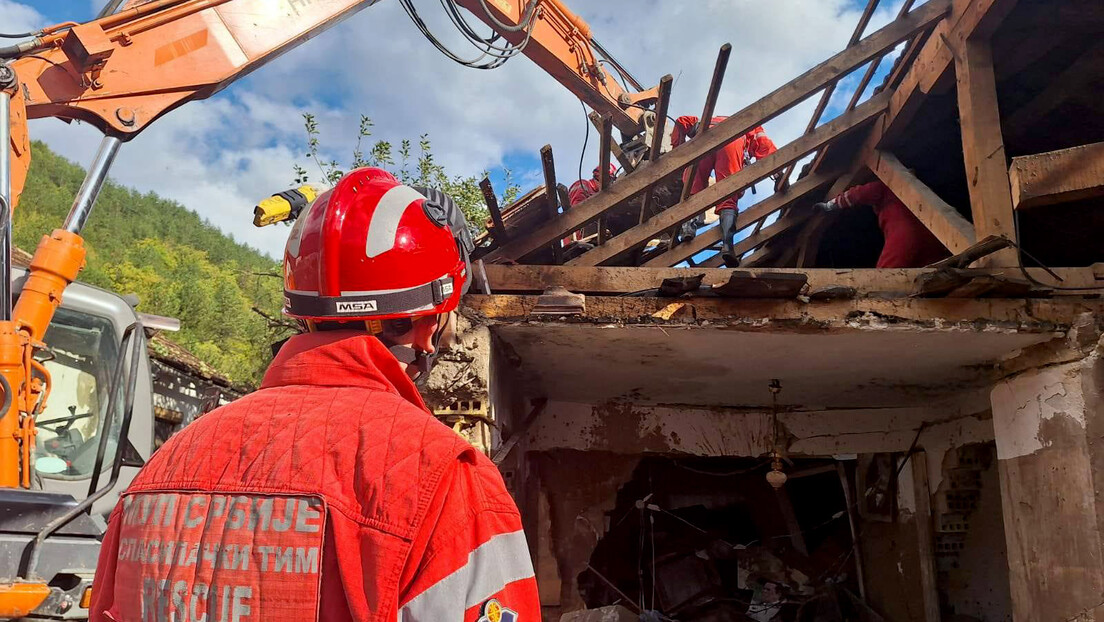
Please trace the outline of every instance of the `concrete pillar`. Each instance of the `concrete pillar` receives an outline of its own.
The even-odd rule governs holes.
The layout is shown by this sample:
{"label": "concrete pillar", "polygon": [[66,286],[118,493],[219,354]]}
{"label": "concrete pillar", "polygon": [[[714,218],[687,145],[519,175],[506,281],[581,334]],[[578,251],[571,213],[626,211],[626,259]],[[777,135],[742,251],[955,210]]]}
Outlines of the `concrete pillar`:
{"label": "concrete pillar", "polygon": [[1104,416],[1100,394],[1104,367],[1099,348],[1083,360],[1026,371],[999,383],[993,390],[991,396],[1008,556],[1010,587],[1014,620],[1104,620],[1104,609],[1096,606],[1104,600],[1104,534],[1101,528],[1102,510],[1096,490],[1104,484],[1104,450],[1102,435]]}

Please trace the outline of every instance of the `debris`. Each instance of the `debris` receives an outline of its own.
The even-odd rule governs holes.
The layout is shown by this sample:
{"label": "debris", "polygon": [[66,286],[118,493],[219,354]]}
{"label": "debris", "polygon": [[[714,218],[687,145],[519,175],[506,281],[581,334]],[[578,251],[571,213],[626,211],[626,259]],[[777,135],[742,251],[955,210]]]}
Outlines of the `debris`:
{"label": "debris", "polygon": [[807,284],[808,279],[805,274],[781,273],[755,273],[747,271],[735,270],[731,274],[728,282],[723,284],[713,284],[712,291],[721,297],[744,298],[795,298]]}
{"label": "debris", "polygon": [[833,285],[829,285],[810,293],[808,297],[811,300],[825,301],[851,299],[856,298],[857,292],[855,288],[847,286]]}
{"label": "debris", "polygon": [[687,277],[666,278],[662,282],[657,293],[657,297],[677,297],[687,293],[696,292],[700,287],[705,275],[703,274]]}
{"label": "debris", "polygon": [[556,316],[579,315],[585,313],[585,295],[573,293],[562,287],[557,286],[549,289],[538,298],[537,302],[530,315],[545,316]]}
{"label": "debris", "polygon": [[619,605],[615,605],[596,609],[569,612],[560,617],[560,622],[638,622],[638,616],[628,609]]}

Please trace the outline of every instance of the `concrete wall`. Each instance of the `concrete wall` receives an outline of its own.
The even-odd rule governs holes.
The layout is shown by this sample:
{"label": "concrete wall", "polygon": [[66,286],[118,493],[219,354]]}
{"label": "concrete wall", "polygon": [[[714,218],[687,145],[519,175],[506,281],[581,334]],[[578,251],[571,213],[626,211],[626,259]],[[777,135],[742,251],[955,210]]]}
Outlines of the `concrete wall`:
{"label": "concrete wall", "polygon": [[1099,346],[1081,360],[1027,370],[1000,382],[992,391],[992,400],[1015,620],[1064,619],[1081,614],[1077,619],[1104,620],[1104,610],[1097,605],[1104,600],[1104,559],[1102,522],[1104,517],[1099,491],[1104,483],[1104,401],[1100,398],[1104,381],[1104,365]]}

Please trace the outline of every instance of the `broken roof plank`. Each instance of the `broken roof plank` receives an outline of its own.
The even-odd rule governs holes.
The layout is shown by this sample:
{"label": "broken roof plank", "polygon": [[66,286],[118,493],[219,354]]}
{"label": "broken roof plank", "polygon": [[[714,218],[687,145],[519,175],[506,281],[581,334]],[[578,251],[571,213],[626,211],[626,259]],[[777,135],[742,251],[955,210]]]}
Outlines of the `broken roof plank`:
{"label": "broken roof plank", "polygon": [[[818,172],[803,178],[784,190],[771,195],[737,214],[735,229],[739,231],[766,217],[834,180],[838,174],[830,172]],[[674,247],[666,252],[648,261],[644,265],[650,267],[661,267],[675,265],[707,249],[721,241],[720,227],[713,227],[701,232],[692,239]]]}
{"label": "broken roof plank", "polygon": [[944,17],[950,5],[950,0],[931,0],[862,40],[859,44],[832,57],[715,126],[700,137],[681,146],[659,162],[643,166],[604,192],[582,202],[574,209],[545,224],[524,238],[514,240],[492,253],[491,260],[517,259],[583,226],[608,211],[629,200],[653,184],[684,169],[688,163],[717,150],[737,137],[790,109],[832,80],[842,76]]}
{"label": "broken roof plank", "polygon": [[[888,94],[882,94],[845,113],[761,159],[692,196],[686,201],[671,207],[645,222],[616,236],[606,244],[583,254],[567,263],[571,265],[600,265],[640,246],[656,235],[681,223],[759,180],[768,176],[792,161],[802,157],[821,146],[868,121],[884,111],[888,101]],[[701,138],[709,137],[708,133]]]}
{"label": "broken roof plank", "polygon": [[[561,286],[572,292],[591,294],[623,294],[640,292],[656,288],[666,279],[686,278],[704,274],[704,283],[711,284],[726,281],[732,270],[699,268],[589,267],[486,264],[485,269],[492,291],[505,293],[542,292],[554,286]],[[831,286],[851,287],[861,295],[874,292],[911,292],[916,278],[922,274],[934,272],[931,268],[901,269],[812,269],[756,268],[754,273],[803,274],[808,277],[810,290],[815,291]],[[1104,272],[1097,280],[1092,267],[1079,268],[1059,268],[1054,270],[1064,279],[1061,285],[1078,286],[1104,285]],[[1023,276],[1018,269],[1008,268],[990,272],[1014,278]],[[1027,268],[1033,278],[1052,280],[1039,268]]]}
{"label": "broken roof plank", "polygon": [[1013,203],[1016,209],[1061,203],[1104,195],[1104,142],[1033,155],[1013,158],[1009,173]]}
{"label": "broken roof plank", "polygon": [[809,280],[804,273],[766,272],[761,273],[744,270],[734,270],[729,273],[729,279],[725,282],[712,284],[711,291],[721,297],[738,298],[793,298],[799,295]]}
{"label": "broken roof plank", "polygon": [[887,151],[876,151],[870,164],[870,168],[889,189],[944,246],[954,254],[961,253],[977,241],[973,225],[959,214],[957,210],[945,202],[901,163],[895,155]]}

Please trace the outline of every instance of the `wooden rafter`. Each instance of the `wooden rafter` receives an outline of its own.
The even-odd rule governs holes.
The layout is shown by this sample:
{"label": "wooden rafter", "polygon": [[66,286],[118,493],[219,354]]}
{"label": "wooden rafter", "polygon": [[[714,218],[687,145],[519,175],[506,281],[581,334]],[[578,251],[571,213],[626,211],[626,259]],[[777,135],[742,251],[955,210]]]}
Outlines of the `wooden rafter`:
{"label": "wooden rafter", "polygon": [[1017,0],[954,0],[952,14],[936,27],[894,93],[887,115],[888,122],[879,139],[884,144],[892,142],[914,117],[922,102],[937,84],[948,79],[955,65],[955,56],[969,38],[987,38],[1014,8]]}
{"label": "wooden rafter", "polygon": [[717,125],[701,136],[683,145],[658,162],[646,165],[612,186],[607,192],[601,193],[581,203],[573,209],[551,220],[524,237],[510,241],[487,257],[489,261],[517,259],[596,219],[602,214],[623,204],[653,185],[683,170],[688,163],[717,150],[743,134],[788,110],[829,82],[847,73],[942,18],[950,7],[950,0],[928,0],[930,1],[862,40],[857,45],[834,56]]}
{"label": "wooden rafter", "polygon": [[[1015,242],[1016,235],[1007,161],[1001,129],[994,70],[989,41],[982,39],[968,39],[960,49],[956,62],[956,76],[963,150],[975,232],[978,239],[992,235],[1005,236]],[[1002,266],[1015,265],[1018,261],[1015,249],[1006,249],[981,260],[983,266]]]}
{"label": "wooden rafter", "polygon": [[973,225],[963,217],[951,206],[946,203],[932,190],[912,174],[892,153],[877,150],[868,166],[878,177],[936,237],[949,250],[954,254],[964,251],[977,241]]}
{"label": "wooden rafter", "polygon": [[1021,209],[1091,198],[1104,195],[1104,142],[1040,154],[1013,158],[1009,173],[1014,209]]}
{"label": "wooden rafter", "polygon": [[811,133],[783,146],[767,157],[760,159],[734,174],[710,186],[688,199],[658,214],[644,223],[628,230],[613,238],[606,244],[587,252],[572,260],[570,265],[598,265],[613,259],[646,243],[656,235],[682,223],[741,190],[779,170],[788,163],[804,156],[834,139],[859,126],[883,112],[888,102],[888,94],[881,94],[856,108],[819,127]]}
{"label": "wooden rafter", "polygon": [[[809,212],[790,212],[774,223],[761,229],[736,243],[733,248],[734,256],[739,257],[759,248],[775,237],[803,224],[809,216]],[[700,264],[705,267],[719,267],[723,261],[719,253]]]}
{"label": "wooden rafter", "polygon": [[[785,190],[773,194],[738,214],[735,227],[738,231],[761,221],[771,214],[787,206],[832,181],[837,176],[830,172],[819,172],[802,178]],[[719,227],[713,227],[698,234],[695,238],[677,246],[645,263],[649,267],[659,267],[675,265],[707,249],[720,242],[721,236]]]}

